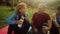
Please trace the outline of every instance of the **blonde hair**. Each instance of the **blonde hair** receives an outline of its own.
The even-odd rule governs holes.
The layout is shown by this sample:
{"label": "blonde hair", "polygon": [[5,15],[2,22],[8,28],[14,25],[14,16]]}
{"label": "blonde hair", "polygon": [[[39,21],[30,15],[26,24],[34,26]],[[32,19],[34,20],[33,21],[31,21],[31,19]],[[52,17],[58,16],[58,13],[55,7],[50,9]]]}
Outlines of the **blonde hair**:
{"label": "blonde hair", "polygon": [[28,5],[26,3],[20,2],[22,3],[18,3],[16,7],[16,11],[20,9],[21,8],[26,7]]}

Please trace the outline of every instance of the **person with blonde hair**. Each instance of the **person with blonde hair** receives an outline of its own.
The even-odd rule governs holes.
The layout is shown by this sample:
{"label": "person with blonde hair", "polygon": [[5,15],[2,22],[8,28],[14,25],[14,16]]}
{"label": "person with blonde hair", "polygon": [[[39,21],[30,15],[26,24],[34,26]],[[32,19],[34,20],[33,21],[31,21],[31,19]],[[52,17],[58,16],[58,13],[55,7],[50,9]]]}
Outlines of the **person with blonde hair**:
{"label": "person with blonde hair", "polygon": [[9,24],[8,30],[8,34],[12,34],[12,32],[13,30],[15,34],[26,34],[28,30],[30,25],[29,22],[29,18],[27,13],[26,12],[27,4],[22,2],[23,3],[18,3],[16,7],[16,12],[11,16],[7,19],[6,20],[5,22]]}

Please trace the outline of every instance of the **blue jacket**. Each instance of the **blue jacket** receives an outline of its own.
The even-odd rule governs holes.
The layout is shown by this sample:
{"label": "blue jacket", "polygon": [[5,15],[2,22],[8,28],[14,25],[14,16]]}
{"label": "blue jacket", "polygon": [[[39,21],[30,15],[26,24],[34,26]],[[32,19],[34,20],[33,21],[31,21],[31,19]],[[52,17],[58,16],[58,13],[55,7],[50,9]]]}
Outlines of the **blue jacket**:
{"label": "blue jacket", "polygon": [[58,14],[56,14],[56,18],[59,25],[60,25],[60,17],[59,19]]}
{"label": "blue jacket", "polygon": [[[10,17],[5,20],[6,23],[11,24],[16,24],[16,21],[12,19],[16,18],[17,21],[18,19],[19,18],[17,13],[14,13],[14,14],[10,16]],[[28,15],[29,14],[25,13],[25,17],[28,17]]]}

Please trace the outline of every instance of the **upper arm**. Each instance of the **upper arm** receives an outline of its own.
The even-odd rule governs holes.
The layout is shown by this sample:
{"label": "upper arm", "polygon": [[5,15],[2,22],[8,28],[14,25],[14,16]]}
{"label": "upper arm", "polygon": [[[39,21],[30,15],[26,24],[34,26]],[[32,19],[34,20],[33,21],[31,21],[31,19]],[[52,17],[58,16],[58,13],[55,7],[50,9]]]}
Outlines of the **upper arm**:
{"label": "upper arm", "polygon": [[5,20],[6,23],[11,24],[15,24],[15,21],[13,20],[16,15],[15,14],[15,13],[9,17]]}
{"label": "upper arm", "polygon": [[50,15],[47,15],[47,16],[46,20],[47,18],[48,27],[51,28],[51,22]]}
{"label": "upper arm", "polygon": [[50,20],[47,21],[48,23],[49,30],[51,27],[51,21]]}
{"label": "upper arm", "polygon": [[52,20],[56,22],[56,15],[55,12],[52,16]]}
{"label": "upper arm", "polygon": [[49,24],[51,20],[49,15],[47,15],[47,21]]}
{"label": "upper arm", "polygon": [[9,20],[13,20],[16,15],[15,12],[14,14],[7,18]]}
{"label": "upper arm", "polygon": [[47,14],[46,19],[47,21],[51,19],[49,14]]}

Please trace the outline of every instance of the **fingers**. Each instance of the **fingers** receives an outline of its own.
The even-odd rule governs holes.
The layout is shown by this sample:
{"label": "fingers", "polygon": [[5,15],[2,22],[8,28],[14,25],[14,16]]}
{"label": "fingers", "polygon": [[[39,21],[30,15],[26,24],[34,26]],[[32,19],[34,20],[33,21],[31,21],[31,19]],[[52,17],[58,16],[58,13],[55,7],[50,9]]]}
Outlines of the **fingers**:
{"label": "fingers", "polygon": [[19,20],[18,19],[17,24],[23,24],[23,20]]}
{"label": "fingers", "polygon": [[45,26],[43,26],[42,30],[44,33],[48,32],[49,28]]}
{"label": "fingers", "polygon": [[29,21],[29,18],[27,17],[24,18],[26,19],[24,20]]}

